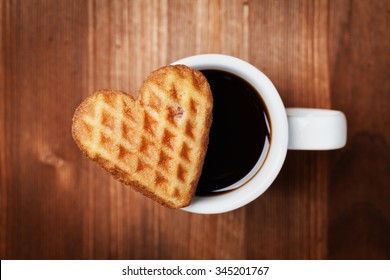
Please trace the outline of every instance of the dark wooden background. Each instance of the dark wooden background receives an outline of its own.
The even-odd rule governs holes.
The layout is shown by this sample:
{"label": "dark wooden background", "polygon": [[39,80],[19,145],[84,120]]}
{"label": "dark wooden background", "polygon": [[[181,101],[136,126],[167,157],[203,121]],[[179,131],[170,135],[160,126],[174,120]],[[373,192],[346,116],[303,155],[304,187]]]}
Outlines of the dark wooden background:
{"label": "dark wooden background", "polygon": [[[0,258],[6,259],[390,259],[390,1],[347,0],[333,1],[256,1],[252,0],[184,1],[117,1],[1,0],[0,8]],[[342,150],[326,152],[290,152],[279,177],[269,190],[253,203],[233,212],[217,215],[200,215],[166,209],[115,181],[99,167],[82,156],[72,139],[70,131],[73,112],[82,99],[97,89],[108,88],[120,89],[135,94],[143,79],[153,69],[183,57],[201,53],[220,53],[233,55],[249,61],[268,75],[274,83],[287,106],[306,106],[338,109],[344,111],[348,120],[348,145]]]}

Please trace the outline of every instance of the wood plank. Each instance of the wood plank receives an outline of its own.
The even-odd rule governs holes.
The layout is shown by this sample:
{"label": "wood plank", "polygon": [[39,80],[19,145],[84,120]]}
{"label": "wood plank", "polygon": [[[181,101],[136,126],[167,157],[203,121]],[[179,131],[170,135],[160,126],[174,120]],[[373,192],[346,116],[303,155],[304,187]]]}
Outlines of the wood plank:
{"label": "wood plank", "polygon": [[6,226],[6,246],[1,255],[7,258],[37,258],[41,259],[62,258],[82,258],[77,248],[81,248],[80,215],[80,189],[77,183],[77,166],[73,164],[80,156],[74,145],[69,131],[74,108],[81,99],[75,99],[72,93],[83,92],[80,72],[83,66],[81,59],[86,43],[79,35],[86,26],[83,15],[85,7],[75,2],[64,2],[42,1],[36,3],[31,1],[7,1],[3,3],[6,24],[2,26],[2,38],[5,48],[4,59],[5,73],[1,98],[5,108],[5,121],[2,125],[5,131],[1,151],[6,150],[6,161],[9,168],[2,169],[2,181],[7,183],[1,187],[6,194],[6,204],[1,204],[1,212],[7,213]]}
{"label": "wood plank", "polygon": [[8,177],[7,177],[9,165],[7,161],[9,158],[7,146],[5,121],[6,119],[6,102],[5,95],[6,89],[5,85],[6,65],[6,43],[4,39],[5,36],[9,27],[9,15],[8,7],[5,2],[1,1],[0,4],[1,26],[0,31],[0,104],[0,258],[6,255],[7,239],[7,222],[8,216],[6,211],[8,198],[7,195]]}
{"label": "wood plank", "polygon": [[329,33],[337,35],[329,41],[332,65],[331,72],[331,82],[332,102],[333,106],[346,112],[348,120],[348,145],[345,149],[331,153],[330,169],[329,208],[329,258],[336,259],[390,259],[390,206],[389,202],[390,192],[389,188],[390,170],[390,112],[389,108],[390,100],[390,39],[388,32],[390,25],[390,1],[340,1],[330,4],[330,26]]}

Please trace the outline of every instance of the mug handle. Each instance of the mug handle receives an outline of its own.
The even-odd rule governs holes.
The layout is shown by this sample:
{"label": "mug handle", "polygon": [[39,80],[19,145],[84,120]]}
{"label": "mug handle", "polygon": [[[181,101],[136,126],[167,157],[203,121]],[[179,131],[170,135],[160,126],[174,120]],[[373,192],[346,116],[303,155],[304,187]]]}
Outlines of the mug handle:
{"label": "mug handle", "polygon": [[329,150],[341,148],[346,145],[347,135],[347,123],[345,115],[340,111],[323,109],[301,108],[286,108],[289,130],[288,150]]}

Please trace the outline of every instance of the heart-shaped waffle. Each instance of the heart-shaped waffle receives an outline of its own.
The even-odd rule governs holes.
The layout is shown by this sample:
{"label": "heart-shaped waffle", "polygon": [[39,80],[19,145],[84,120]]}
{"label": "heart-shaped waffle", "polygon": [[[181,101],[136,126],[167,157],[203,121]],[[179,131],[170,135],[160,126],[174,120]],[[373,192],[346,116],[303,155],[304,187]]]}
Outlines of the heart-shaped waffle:
{"label": "heart-shaped waffle", "polygon": [[202,73],[183,65],[162,67],[151,73],[141,87],[136,101],[129,95],[120,91],[106,90],[99,91],[83,101],[74,114],[72,129],[73,138],[85,155],[98,163],[117,179],[159,202],[171,208],[180,208],[188,205],[193,197],[201,172],[207,148],[209,131],[211,125],[213,100],[209,85]]}

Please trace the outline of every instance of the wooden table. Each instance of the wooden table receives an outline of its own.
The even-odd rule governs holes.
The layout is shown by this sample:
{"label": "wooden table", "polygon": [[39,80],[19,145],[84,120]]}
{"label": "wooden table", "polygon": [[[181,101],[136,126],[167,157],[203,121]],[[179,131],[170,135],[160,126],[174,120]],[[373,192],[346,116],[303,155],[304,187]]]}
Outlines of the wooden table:
{"label": "wooden table", "polygon": [[[390,1],[257,1],[253,0],[185,1],[105,1],[2,0],[0,7],[0,258],[5,259],[329,259],[390,259],[390,147]],[[249,61],[268,75],[274,83],[286,106],[303,106],[339,109],[348,117],[348,144],[344,149],[327,152],[290,152],[279,177],[265,194],[247,206],[229,213],[217,215],[200,215],[166,209],[114,180],[98,166],[83,157],[73,140],[70,131],[73,112],[83,98],[100,88],[121,89],[135,95],[144,77],[154,69],[183,57],[203,53],[219,53],[232,55]]]}

